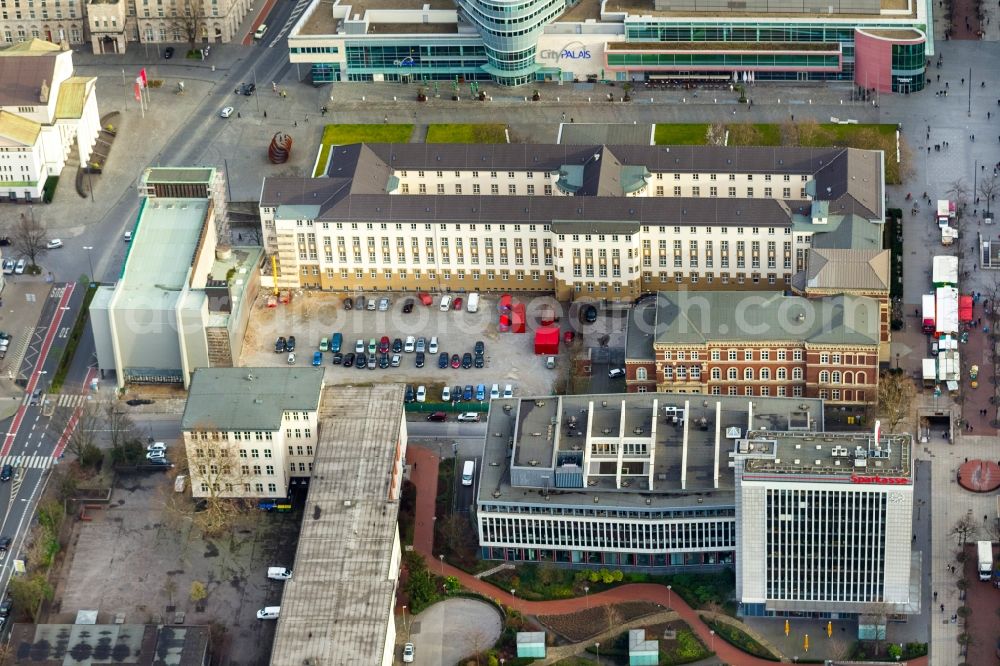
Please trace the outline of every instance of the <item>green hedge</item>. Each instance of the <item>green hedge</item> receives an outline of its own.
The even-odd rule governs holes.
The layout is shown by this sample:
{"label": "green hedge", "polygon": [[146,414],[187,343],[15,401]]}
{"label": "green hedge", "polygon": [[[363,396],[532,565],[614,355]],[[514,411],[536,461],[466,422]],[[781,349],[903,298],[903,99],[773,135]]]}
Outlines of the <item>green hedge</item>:
{"label": "green hedge", "polygon": [[49,176],[43,188],[43,196],[42,194],[43,203],[51,203],[59,180],[59,176]]}
{"label": "green hedge", "polygon": [[700,615],[703,622],[716,632],[719,637],[744,652],[766,660],[777,662],[781,659],[744,631],[730,624],[711,620],[707,615]]}
{"label": "green hedge", "polygon": [[473,412],[485,413],[489,411],[489,402],[473,402],[442,403],[440,402],[428,402],[420,403],[414,402],[405,404],[404,409],[409,412],[426,413],[440,411],[456,413]]}

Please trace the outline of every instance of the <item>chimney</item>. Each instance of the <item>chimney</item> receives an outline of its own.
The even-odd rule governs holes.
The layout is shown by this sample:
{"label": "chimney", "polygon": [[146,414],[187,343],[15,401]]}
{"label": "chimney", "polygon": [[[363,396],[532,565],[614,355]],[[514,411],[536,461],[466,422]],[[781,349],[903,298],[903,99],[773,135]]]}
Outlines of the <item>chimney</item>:
{"label": "chimney", "polygon": [[50,90],[46,80],[43,80],[40,91],[39,100],[41,104],[47,104]]}

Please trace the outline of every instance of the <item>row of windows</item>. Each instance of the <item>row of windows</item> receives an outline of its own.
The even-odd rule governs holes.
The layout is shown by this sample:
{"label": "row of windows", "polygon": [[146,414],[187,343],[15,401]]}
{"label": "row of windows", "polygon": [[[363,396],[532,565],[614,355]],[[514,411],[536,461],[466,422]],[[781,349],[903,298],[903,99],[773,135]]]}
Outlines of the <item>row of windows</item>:
{"label": "row of windows", "polygon": [[[230,483],[221,484],[217,483],[210,484],[206,482],[202,482],[200,486],[202,493],[206,494],[210,492],[210,488],[215,492],[222,492],[224,487],[226,495],[234,493],[234,484]],[[243,483],[243,490],[244,494],[251,494],[251,489],[259,494],[264,492],[264,483],[257,482],[253,484],[249,483]],[[267,483],[267,491],[272,494],[277,493],[277,485],[274,483]]]}
{"label": "row of windows", "polygon": [[[678,351],[674,352],[667,350],[662,353],[663,360],[700,360],[702,353],[698,351]],[[751,349],[743,349],[742,354],[743,361],[751,361],[755,360],[766,361],[771,361],[772,350],[762,349],[757,350]],[[803,349],[792,349],[790,356],[787,349],[773,350],[775,360],[784,361],[790,357],[795,361],[803,361]],[[740,355],[739,349],[726,349],[727,360],[736,361]],[[714,349],[710,353],[710,359],[716,361],[721,360],[722,350]]]}
{"label": "row of windows", "polygon": [[[377,279],[381,277],[390,281],[394,275],[402,280],[410,279],[411,273],[406,269],[400,269],[395,272],[389,269],[381,271],[374,269],[367,271],[359,269],[353,272],[354,278],[361,280],[366,278]],[[555,278],[555,272],[535,270],[528,271],[516,270],[513,274],[515,281],[524,281],[529,278],[533,281],[540,281],[544,278],[545,282],[553,282]],[[498,272],[493,270],[470,270],[469,277],[476,282],[484,278],[488,281],[496,280],[507,281],[511,280],[511,272],[504,270]],[[412,269],[412,276],[414,280],[426,279],[431,280],[437,280],[439,276],[437,271],[433,269],[424,270],[418,269]],[[443,270],[440,276],[442,280],[449,281],[454,277],[458,281],[466,280],[466,274],[464,270],[459,270],[453,275],[451,271]],[[300,273],[302,277],[319,276],[321,269],[317,266],[301,266]],[[336,269],[326,268],[324,274],[327,279],[336,279]],[[350,279],[351,270],[343,269],[339,273],[340,279]],[[386,290],[392,290],[390,286]]]}
{"label": "row of windows", "polygon": [[[706,284],[714,283],[716,276],[714,272],[706,272],[703,276],[698,272],[694,271],[686,274],[681,271],[673,272],[673,281],[678,284],[684,283],[685,279],[692,284],[697,284],[704,277]],[[661,271],[657,274],[659,282],[664,283],[670,281],[670,275],[665,271]],[[721,284],[729,284],[732,276],[727,272],[719,274]],[[744,284],[748,275],[744,273],[736,273],[735,278],[736,284]],[[753,284],[760,284],[762,277],[760,273],[751,273],[749,276]],[[768,284],[772,285],[776,284],[778,277],[776,273],[769,273],[766,277]],[[653,281],[653,272],[643,272],[643,282],[648,283]],[[782,279],[787,283],[791,281],[792,273],[784,273]]]}
{"label": "row of windows", "polygon": [[612,67],[714,67],[737,68],[766,67],[797,68],[807,67],[814,68],[840,68],[840,53],[828,54],[786,54],[762,52],[756,53],[704,53],[700,54],[684,53],[623,53],[611,51],[607,55],[608,65]]}

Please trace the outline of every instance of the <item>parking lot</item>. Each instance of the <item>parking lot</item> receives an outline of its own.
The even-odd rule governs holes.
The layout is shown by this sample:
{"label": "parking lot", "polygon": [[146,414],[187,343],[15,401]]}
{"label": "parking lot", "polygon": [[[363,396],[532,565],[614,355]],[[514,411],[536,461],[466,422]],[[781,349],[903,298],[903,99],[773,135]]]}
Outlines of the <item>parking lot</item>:
{"label": "parking lot", "polygon": [[[484,384],[487,391],[496,383],[502,391],[506,384],[511,384],[515,395],[549,395],[565,366],[559,358],[554,369],[546,369],[546,357],[534,355],[533,322],[529,315],[527,330],[522,334],[498,331],[497,296],[482,294],[477,313],[470,313],[466,309],[441,311],[439,305],[441,296],[437,294],[430,306],[425,306],[413,295],[377,293],[377,297],[389,297],[391,302],[388,311],[344,309],[344,296],[318,292],[296,292],[290,303],[271,308],[266,307],[267,294],[263,294],[254,307],[240,362],[244,366],[272,366],[287,363],[288,352],[275,353],[275,341],[279,336],[296,338],[295,365],[310,365],[322,339],[341,333],[343,340],[342,354],[353,353],[358,340],[362,340],[366,352],[372,338],[378,344],[383,336],[404,341],[409,336],[424,337],[428,348],[431,337],[439,339],[437,353],[425,352],[425,366],[416,368],[416,352],[400,352],[400,366],[371,370],[332,364],[332,353],[324,353],[322,360],[328,384],[367,382],[399,382],[428,386],[428,400],[440,400],[440,386],[462,386]],[[476,341],[484,342],[483,368],[451,368],[452,355],[473,354]],[[440,353],[448,353],[449,367],[439,368]],[[403,304],[408,299],[414,299],[413,312],[403,313]],[[559,305],[548,296],[531,300]],[[563,317],[563,328],[569,326]]]}
{"label": "parking lot", "polygon": [[[234,520],[231,531],[218,538],[206,538],[187,517],[170,509],[180,503],[190,508],[191,497],[176,493],[170,475],[156,473],[121,476],[109,504],[88,508],[86,520],[75,522],[63,574],[58,582],[51,622],[73,622],[78,610],[97,609],[101,622],[110,622],[120,612],[128,623],[177,623],[179,619],[189,624],[220,623],[228,628],[222,649],[225,664],[267,664],[276,623],[257,620],[255,614],[261,607],[280,604],[283,583],[266,578],[269,566],[292,566],[301,511],[284,514],[262,512],[256,509]],[[192,584],[196,581],[203,583],[206,595],[202,601],[192,600]]]}

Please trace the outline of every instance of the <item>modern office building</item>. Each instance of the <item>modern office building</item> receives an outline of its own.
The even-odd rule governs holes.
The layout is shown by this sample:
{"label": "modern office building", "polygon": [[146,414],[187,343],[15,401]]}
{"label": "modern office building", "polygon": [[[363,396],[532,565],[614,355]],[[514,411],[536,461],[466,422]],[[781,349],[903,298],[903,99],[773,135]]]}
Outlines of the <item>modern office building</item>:
{"label": "modern office building", "polygon": [[196,497],[234,498],[288,498],[290,485],[307,483],[312,474],[319,433],[318,413],[323,385],[324,372],[322,368],[292,366],[272,368],[200,368],[193,375],[183,416],[181,429],[188,462],[192,495]]}
{"label": "modern office building", "polygon": [[494,400],[491,404],[483,453],[476,470],[477,499],[475,515],[482,555],[486,559],[587,564],[618,567],[687,567],[732,564],[737,548],[734,476],[729,457],[737,439],[756,429],[810,433],[823,431],[823,402],[812,398],[784,399],[649,393],[559,396]]}
{"label": "modern office building", "polygon": [[695,146],[634,146],[357,144],[331,149],[323,178],[272,177],[264,180],[260,202],[265,251],[276,260],[278,287],[350,291],[550,291],[562,300],[580,298],[630,300],[645,292],[681,289],[792,289],[794,274],[807,270],[812,247],[880,249],[884,215],[884,155],[879,151],[833,148],[742,148]]}
{"label": "modern office building", "polygon": [[228,244],[226,219],[225,184],[222,174],[211,168],[153,168],[145,170],[138,189],[143,201],[127,250],[122,274],[117,284],[99,287],[91,303],[89,322],[94,334],[98,363],[101,372],[114,371],[119,389],[129,383],[178,383],[188,387],[194,370],[201,367],[233,367],[239,358],[252,305],[259,288],[263,250],[259,246],[235,247]]}
{"label": "modern office building", "polygon": [[306,67],[314,83],[341,81],[399,81],[403,82],[492,80],[502,85],[522,85],[538,81],[581,82],[648,81],[748,83],[758,80],[818,81],[830,80],[853,81],[858,87],[885,92],[915,92],[924,88],[926,60],[934,51],[929,4],[915,0],[862,0],[855,2],[773,2],[753,0],[735,5],[718,0],[531,0],[517,3],[476,0],[432,0],[413,6],[394,0],[314,0],[287,36],[291,62]]}
{"label": "modern office building", "polygon": [[739,439],[732,454],[736,483],[737,596],[743,615],[786,615],[830,618],[863,616],[882,617],[920,613],[921,563],[919,551],[912,550],[913,486],[912,440],[909,435],[845,434],[768,431],[754,431]]}
{"label": "modern office building", "polygon": [[280,611],[269,665],[280,666],[355,664],[390,666],[396,662],[395,604],[402,549],[397,526],[407,442],[406,422],[403,407],[403,386],[399,384],[378,384],[366,386],[345,386],[324,393],[319,412],[319,441],[296,550],[292,578],[282,585]]}
{"label": "modern office building", "polygon": [[38,39],[69,45],[90,43],[94,53],[124,54],[128,42],[138,42],[143,44],[186,43],[193,34],[197,44],[226,43],[240,39],[239,24],[252,8],[252,0],[183,0],[167,3],[137,2],[133,0],[92,0],[64,2],[57,0],[35,0],[25,5],[18,0],[0,0],[0,29],[5,43],[9,44]]}
{"label": "modern office building", "polygon": [[627,390],[634,393],[651,391],[740,396],[816,397],[832,404],[866,404],[875,400],[879,378],[879,355],[881,323],[880,302],[864,296],[839,295],[808,298],[776,292],[715,291],[711,292],[661,292],[635,306],[628,319],[625,365]]}
{"label": "modern office building", "polygon": [[48,179],[60,175],[68,159],[75,158],[83,165],[87,164],[101,129],[96,90],[97,78],[73,76],[72,51],[50,42],[33,38],[0,50],[0,180],[0,200],[33,202],[41,200]]}

